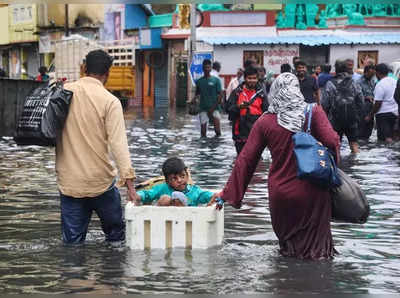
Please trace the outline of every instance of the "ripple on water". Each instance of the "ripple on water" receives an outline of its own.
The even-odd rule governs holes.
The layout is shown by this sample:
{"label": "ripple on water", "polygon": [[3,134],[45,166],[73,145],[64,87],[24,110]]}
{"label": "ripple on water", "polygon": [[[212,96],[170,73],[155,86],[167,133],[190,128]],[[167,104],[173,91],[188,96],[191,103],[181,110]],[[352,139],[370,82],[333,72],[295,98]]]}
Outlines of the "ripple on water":
{"label": "ripple on water", "polygon": [[[122,248],[112,248],[103,243],[104,238],[98,218],[94,214],[85,246],[70,247],[61,245],[59,203],[54,167],[54,149],[34,146],[17,147],[11,138],[0,138],[0,292],[5,293],[40,293],[51,294],[74,293],[105,294],[170,294],[191,293],[202,294],[273,293],[282,294],[305,293],[393,293],[400,291],[398,284],[400,261],[398,246],[400,239],[399,229],[400,191],[400,143],[392,146],[377,145],[375,132],[370,143],[361,145],[361,153],[355,156],[350,153],[347,141],[343,142],[341,167],[358,182],[366,194],[371,206],[371,214],[368,222],[363,225],[332,222],[332,232],[338,254],[334,261],[308,262],[280,257],[278,251],[278,241],[273,231],[268,206],[267,176],[271,155],[266,150],[246,193],[242,209],[238,210],[227,206],[225,210],[225,239],[222,247],[208,250],[133,251]],[[139,181],[160,175],[162,162],[169,156],[178,155],[183,157],[192,174],[194,181],[202,187],[217,190],[221,189],[229,177],[236,154],[233,145],[229,123],[224,115],[222,121],[223,136],[214,139],[214,132],[210,129],[207,140],[199,137],[199,126],[195,117],[190,117],[183,111],[131,111],[127,116],[127,132],[131,156]],[[126,189],[120,189],[125,204]]]}

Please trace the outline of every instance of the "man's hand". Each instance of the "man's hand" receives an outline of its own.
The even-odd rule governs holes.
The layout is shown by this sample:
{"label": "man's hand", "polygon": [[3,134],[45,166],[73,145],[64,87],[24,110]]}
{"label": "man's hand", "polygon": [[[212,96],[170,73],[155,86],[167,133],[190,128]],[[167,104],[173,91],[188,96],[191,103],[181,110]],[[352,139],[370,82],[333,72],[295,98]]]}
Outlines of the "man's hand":
{"label": "man's hand", "polygon": [[136,192],[134,189],[128,189],[127,194],[128,192],[128,201],[132,202],[135,206],[137,206],[141,204],[141,198]]}
{"label": "man's hand", "polygon": [[373,103],[374,101],[373,97],[369,96],[367,96],[366,95],[365,100],[370,102]]}
{"label": "man's hand", "polygon": [[364,119],[365,122],[370,122],[372,120],[372,116],[371,115],[367,115]]}
{"label": "man's hand", "polygon": [[244,109],[249,107],[249,102],[243,102],[239,105],[239,109]]}
{"label": "man's hand", "polygon": [[139,205],[141,203],[141,199],[139,195],[137,194],[133,184],[133,179],[127,179],[126,182],[127,189],[127,193],[128,197],[127,200],[131,202],[135,205]]}

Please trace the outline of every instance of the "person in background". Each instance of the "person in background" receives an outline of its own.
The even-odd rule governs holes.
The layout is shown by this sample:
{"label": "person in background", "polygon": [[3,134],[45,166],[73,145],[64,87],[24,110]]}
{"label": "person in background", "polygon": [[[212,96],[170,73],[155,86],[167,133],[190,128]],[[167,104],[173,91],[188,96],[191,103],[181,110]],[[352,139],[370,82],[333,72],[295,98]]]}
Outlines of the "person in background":
{"label": "person in background", "polygon": [[258,82],[258,83],[263,91],[264,95],[267,96],[270,88],[271,83],[270,82],[267,78],[266,75],[266,71],[265,67],[261,66],[259,66],[258,68],[257,66]]}
{"label": "person in background", "polygon": [[133,183],[136,176],[131,164],[123,112],[120,100],[103,87],[107,81],[112,63],[112,57],[103,50],[95,50],[88,53],[86,57],[85,76],[74,82],[65,84],[64,88],[73,92],[73,96],[66,121],[60,138],[56,145],[56,173],[61,202],[61,223],[63,242],[69,244],[84,243],[93,211],[97,213],[107,242],[122,242],[125,238],[125,226],[118,187],[127,186],[128,200],[135,201],[137,196]]}
{"label": "person in background", "polygon": [[209,59],[205,59],[202,64],[203,70],[204,75],[196,81],[196,97],[199,97],[199,103],[200,111],[199,118],[201,126],[201,137],[206,137],[207,133],[207,128],[210,118],[214,119],[213,120],[216,136],[221,136],[221,131],[220,122],[221,116],[220,112],[222,101],[222,91],[221,84],[220,80],[216,77],[211,75],[211,62]]}
{"label": "person in background", "polygon": [[347,69],[347,73],[351,75],[354,81],[356,81],[361,78],[361,75],[356,72],[354,72],[354,60],[349,58],[345,60],[346,65]]}
{"label": "person in background", "polygon": [[259,82],[257,69],[253,67],[248,67],[244,73],[244,83],[242,84],[231,93],[227,103],[227,111],[232,124],[232,138],[234,142],[237,154],[239,154],[246,142],[252,127],[255,122],[268,108],[268,103],[267,94],[264,93],[262,86]]}
{"label": "person in background", "polygon": [[374,104],[374,91],[376,83],[374,79],[375,75],[375,65],[366,65],[362,76],[357,82],[360,86],[364,97],[364,101],[362,109],[362,112],[359,123],[358,135],[360,139],[367,141],[371,135],[373,130],[374,124],[374,118],[368,119],[370,121],[366,121],[366,117],[371,114]]}
{"label": "person in background", "polygon": [[216,77],[220,80],[221,88],[221,96],[222,96],[221,100],[223,107],[226,103],[226,98],[224,84],[224,79],[220,77],[221,66],[220,62],[216,61],[212,64],[211,76],[215,76]]}
{"label": "person in background", "polygon": [[[235,208],[240,208],[246,191],[266,147],[270,150],[272,161],[269,171],[268,184],[268,199],[272,225],[274,231],[279,241],[280,252],[283,256],[307,259],[319,260],[332,258],[335,253],[331,230],[332,201],[329,189],[319,187],[307,180],[297,178],[297,169],[296,160],[293,149],[293,134],[304,130],[305,118],[304,112],[306,105],[304,98],[300,90],[298,80],[295,75],[285,72],[277,77],[272,84],[269,96],[271,103],[267,112],[262,115],[253,126],[245,146],[236,160],[230,176],[222,191],[218,194],[221,199]],[[337,162],[339,161],[339,138],[337,134],[332,128],[321,106],[315,105],[313,109],[311,128],[312,135],[335,154]]]}
{"label": "person in background", "polygon": [[282,64],[280,68],[280,73],[289,72],[291,72],[292,68],[291,68],[290,64],[286,63],[284,64]]}
{"label": "person in background", "polygon": [[318,86],[323,89],[327,81],[331,80],[333,77],[330,73],[331,69],[331,65],[327,64],[326,64],[322,66],[321,67],[321,72],[318,76]]}
{"label": "person in background", "polygon": [[7,77],[6,73],[1,67],[0,69],[0,78],[4,78]]}
{"label": "person in background", "polygon": [[212,65],[211,76],[213,76],[217,77],[220,81],[221,85],[221,89],[224,90],[224,82],[222,78],[220,76],[221,65],[218,61],[214,61]]}
{"label": "person in background", "polygon": [[312,75],[314,78],[318,79],[318,77],[322,70],[320,65],[317,65],[314,70],[314,71]]}
{"label": "person in background", "polygon": [[351,76],[347,71],[347,65],[345,61],[337,60],[335,63],[335,70],[336,74],[334,78],[327,82],[324,89],[322,105],[333,127],[340,137],[342,139],[343,134],[347,137],[350,147],[352,153],[359,153],[358,138],[358,126],[362,112],[364,100],[360,85],[353,80]]}
{"label": "person in background", "polygon": [[297,75],[296,74],[296,66],[297,62],[301,61],[300,57],[296,56],[295,55],[292,59],[292,63],[293,67],[292,70],[293,74]]}
{"label": "person in background", "polygon": [[307,67],[306,63],[302,61],[298,61],[295,66],[297,78],[298,78],[300,85],[300,89],[303,95],[306,102],[309,103],[314,103],[316,102],[319,106],[320,102],[320,93],[317,81],[315,78],[307,74]]}
{"label": "person in background", "polygon": [[202,204],[212,204],[216,195],[209,191],[202,190],[198,185],[189,184],[189,172],[183,161],[177,157],[170,157],[162,164],[162,171],[166,181],[163,183],[157,184],[147,190],[141,190],[137,192],[138,198],[135,204],[143,203],[145,204],[155,202],[157,206],[198,206]]}
{"label": "person in background", "polygon": [[226,90],[226,98],[229,99],[231,92],[238,87],[240,83],[238,82],[242,79],[244,72],[242,68],[238,68],[237,72],[236,77],[232,78]]}
{"label": "person in background", "polygon": [[43,66],[40,66],[38,70],[39,74],[36,78],[36,81],[39,81],[44,82],[49,81],[49,75],[47,73],[47,67]]}
{"label": "person in background", "polygon": [[388,76],[389,70],[388,66],[383,63],[376,65],[376,75],[379,80],[374,89],[374,100],[375,102],[371,114],[364,118],[367,122],[372,120],[375,114],[378,140],[388,143],[392,143],[393,141],[395,126],[396,121],[398,117],[398,105],[394,99],[394,95],[396,87],[396,80]]}

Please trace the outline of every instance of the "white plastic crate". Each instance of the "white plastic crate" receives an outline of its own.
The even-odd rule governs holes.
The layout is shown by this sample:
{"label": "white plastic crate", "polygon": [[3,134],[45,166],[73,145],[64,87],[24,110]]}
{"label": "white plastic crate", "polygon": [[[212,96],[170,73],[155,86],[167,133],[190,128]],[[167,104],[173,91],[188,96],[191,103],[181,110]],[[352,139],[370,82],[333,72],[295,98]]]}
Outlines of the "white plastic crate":
{"label": "white plastic crate", "polygon": [[181,247],[199,249],[205,249],[210,247],[222,245],[224,233],[224,210],[216,210],[215,206],[203,207],[178,207],[140,206],[136,206],[129,202],[125,207],[126,233],[126,245],[132,249],[144,249],[148,248],[155,249],[164,249],[176,247]]}

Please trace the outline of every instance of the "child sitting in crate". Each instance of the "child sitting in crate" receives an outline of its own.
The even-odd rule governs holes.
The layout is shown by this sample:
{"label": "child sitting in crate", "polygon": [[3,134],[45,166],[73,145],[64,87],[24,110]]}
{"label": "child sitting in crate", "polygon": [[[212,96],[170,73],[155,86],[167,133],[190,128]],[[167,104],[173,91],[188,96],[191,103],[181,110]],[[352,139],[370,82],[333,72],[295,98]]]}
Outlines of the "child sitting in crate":
{"label": "child sitting in crate", "polygon": [[202,204],[206,204],[210,205],[214,203],[217,195],[209,191],[202,190],[199,186],[188,184],[189,176],[188,170],[181,158],[173,157],[168,159],[163,163],[162,170],[166,182],[157,184],[147,190],[141,190],[136,193],[141,198],[134,202],[138,205],[140,202],[145,204],[155,201],[157,206],[197,206]]}

